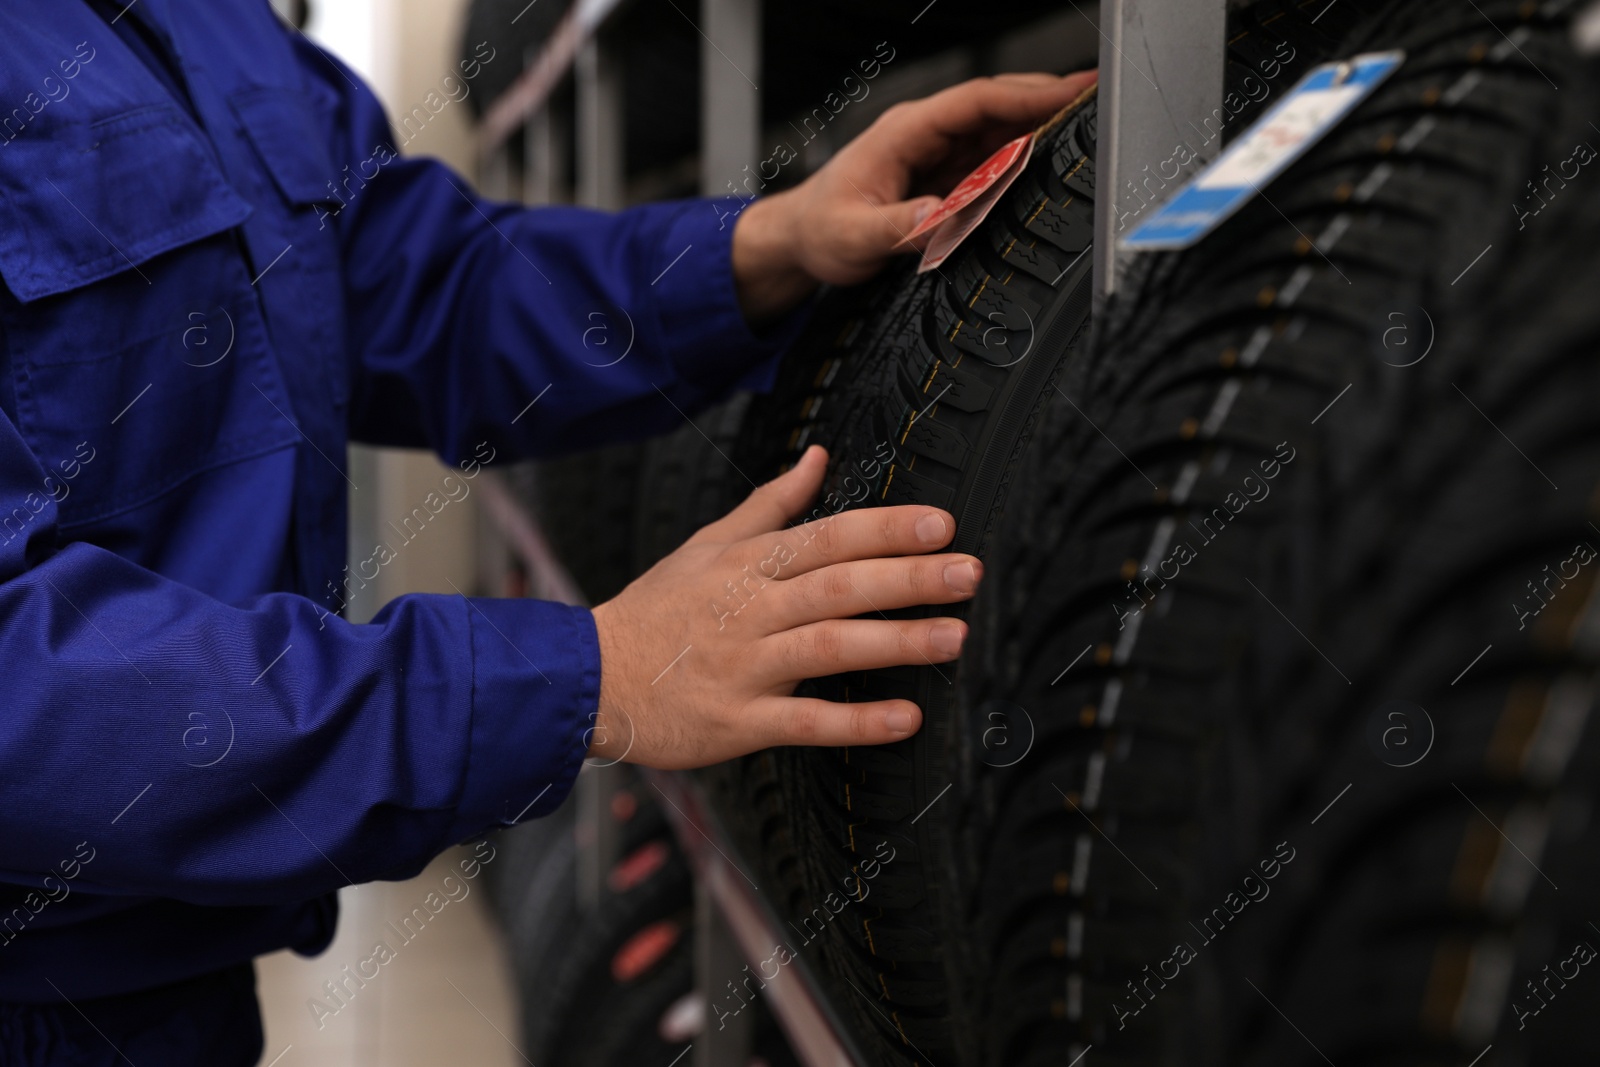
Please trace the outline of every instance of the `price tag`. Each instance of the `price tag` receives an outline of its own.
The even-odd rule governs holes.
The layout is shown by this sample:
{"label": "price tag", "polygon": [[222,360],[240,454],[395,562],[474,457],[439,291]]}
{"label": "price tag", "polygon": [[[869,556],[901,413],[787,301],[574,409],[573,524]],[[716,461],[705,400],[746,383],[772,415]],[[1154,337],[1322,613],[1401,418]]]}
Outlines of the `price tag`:
{"label": "price tag", "polygon": [[1382,83],[1405,59],[1402,51],[1363,54],[1345,62],[1326,63],[1312,70],[1283,98],[1213,161],[1183,186],[1175,196],[1119,242],[1125,250],[1176,250],[1190,247],[1205,237],[1312,147]]}

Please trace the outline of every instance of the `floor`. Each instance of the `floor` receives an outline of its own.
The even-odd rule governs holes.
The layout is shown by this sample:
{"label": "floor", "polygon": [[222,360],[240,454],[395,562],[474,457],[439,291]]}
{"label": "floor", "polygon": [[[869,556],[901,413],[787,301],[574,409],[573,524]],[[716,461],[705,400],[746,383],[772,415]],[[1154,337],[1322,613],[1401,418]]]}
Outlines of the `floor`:
{"label": "floor", "polygon": [[[512,1067],[528,1062],[515,1045],[518,1040],[517,1012],[509,966],[481,883],[462,878],[458,863],[470,854],[461,849],[441,855],[417,879],[399,883],[375,883],[342,890],[339,933],[328,950],[313,960],[282,951],[256,961],[267,1040],[261,1067]],[[374,952],[380,940],[391,946],[387,953]]]}

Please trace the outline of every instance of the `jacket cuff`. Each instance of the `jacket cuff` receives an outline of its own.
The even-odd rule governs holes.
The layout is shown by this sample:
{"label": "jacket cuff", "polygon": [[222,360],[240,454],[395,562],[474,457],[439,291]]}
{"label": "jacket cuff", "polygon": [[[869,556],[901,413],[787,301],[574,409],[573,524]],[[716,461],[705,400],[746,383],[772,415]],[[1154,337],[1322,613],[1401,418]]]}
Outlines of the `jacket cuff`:
{"label": "jacket cuff", "polygon": [[450,840],[463,841],[494,827],[549,814],[561,805],[572,788],[587,751],[588,731],[598,706],[600,674],[599,646],[592,616],[587,609],[537,600],[473,598],[469,599],[473,679],[471,732],[468,765]]}
{"label": "jacket cuff", "polygon": [[742,210],[751,203],[735,196],[683,202],[665,230],[652,275],[662,337],[673,364],[684,381],[719,394],[732,386],[764,392],[772,387],[780,357],[810,319],[812,299],[757,334],[750,327],[740,309],[734,282],[731,253],[733,231]]}

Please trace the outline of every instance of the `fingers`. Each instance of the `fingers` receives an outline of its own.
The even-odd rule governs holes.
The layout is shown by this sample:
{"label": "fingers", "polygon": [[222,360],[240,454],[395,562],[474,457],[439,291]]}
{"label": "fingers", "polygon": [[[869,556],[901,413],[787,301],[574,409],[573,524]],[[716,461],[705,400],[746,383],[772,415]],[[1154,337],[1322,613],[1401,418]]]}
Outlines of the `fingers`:
{"label": "fingers", "polygon": [[771,738],[767,745],[788,745],[842,746],[880,744],[901,740],[915,732],[921,725],[921,713],[915,704],[901,699],[847,704],[807,698],[784,698],[776,701],[770,717]]}
{"label": "fingers", "polygon": [[812,445],[801,457],[792,469],[753,491],[739,506],[722,519],[703,527],[689,541],[741,541],[757,535],[782,529],[793,519],[802,514],[820,490],[827,463],[827,452],[820,446]]}
{"label": "fingers", "polygon": [[809,624],[767,637],[758,646],[758,654],[768,661],[775,678],[785,682],[849,672],[908,665],[935,665],[957,659],[966,638],[967,624],[954,618],[903,620],[831,620]]}
{"label": "fingers", "polygon": [[847,511],[799,525],[778,535],[754,536],[731,552],[735,566],[747,565],[768,580],[791,579],[829,565],[859,560],[925,554],[947,546],[954,536],[954,521],[948,513],[932,507],[908,505]]}
{"label": "fingers", "polygon": [[776,585],[768,613],[762,615],[760,624],[770,634],[828,619],[842,619],[871,612],[964,601],[973,597],[982,574],[982,563],[970,555],[942,554],[936,556],[867,560],[825,567]]}
{"label": "fingers", "polygon": [[883,232],[870,235],[875,247],[880,248],[889,245],[903,244],[907,247],[923,244],[923,237],[912,243],[910,236],[923,219],[941,204],[941,197],[928,195],[897,203],[883,205],[878,215],[881,225],[877,228]]}
{"label": "fingers", "polygon": [[897,158],[914,169],[941,162],[956,140],[996,126],[1026,129],[1041,122],[1073,100],[1097,80],[1097,71],[1085,71],[1059,78],[1047,75],[1015,75],[971,80],[923,99],[892,108],[881,118],[884,146]]}

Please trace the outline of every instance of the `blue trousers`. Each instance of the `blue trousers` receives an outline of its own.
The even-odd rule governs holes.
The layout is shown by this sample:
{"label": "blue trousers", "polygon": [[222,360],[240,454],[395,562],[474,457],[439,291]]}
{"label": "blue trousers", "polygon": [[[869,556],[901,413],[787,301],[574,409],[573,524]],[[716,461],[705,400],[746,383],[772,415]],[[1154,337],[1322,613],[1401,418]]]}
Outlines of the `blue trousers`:
{"label": "blue trousers", "polygon": [[253,965],[245,964],[191,980],[135,994],[56,1004],[0,1003],[0,1067],[166,1067],[254,1067],[262,1057],[263,1039]]}

